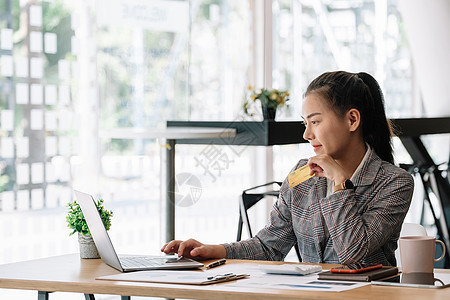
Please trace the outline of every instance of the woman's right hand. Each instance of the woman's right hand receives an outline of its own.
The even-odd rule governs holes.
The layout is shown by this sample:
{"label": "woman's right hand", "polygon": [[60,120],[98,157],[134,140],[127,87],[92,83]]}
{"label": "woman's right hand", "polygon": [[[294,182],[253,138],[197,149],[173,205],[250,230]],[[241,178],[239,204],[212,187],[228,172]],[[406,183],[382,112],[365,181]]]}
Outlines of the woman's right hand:
{"label": "woman's right hand", "polygon": [[175,240],[171,241],[167,243],[161,248],[161,252],[163,252],[167,254],[176,253],[180,256],[191,258],[195,260],[203,260],[215,258],[226,258],[226,251],[224,245],[206,245],[194,239],[190,239],[185,241]]}

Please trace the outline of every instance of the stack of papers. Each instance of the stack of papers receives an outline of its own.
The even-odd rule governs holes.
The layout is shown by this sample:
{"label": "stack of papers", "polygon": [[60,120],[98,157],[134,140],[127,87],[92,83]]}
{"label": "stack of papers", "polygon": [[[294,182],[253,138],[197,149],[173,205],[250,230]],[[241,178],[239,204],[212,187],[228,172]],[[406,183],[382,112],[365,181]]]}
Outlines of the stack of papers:
{"label": "stack of papers", "polygon": [[222,266],[207,270],[173,271],[161,271],[163,270],[133,272],[99,277],[95,279],[105,280],[128,281],[158,283],[202,285],[222,282],[226,285],[235,288],[249,288],[287,290],[285,289],[297,290],[320,291],[338,292],[344,291],[364,286],[370,284],[366,282],[335,281],[319,280],[317,273],[302,276],[294,275],[266,274],[259,264],[245,263],[243,264],[226,264]]}
{"label": "stack of papers", "polygon": [[241,274],[217,272],[202,271],[176,271],[172,270],[168,271],[156,270],[151,271],[144,271],[125,273],[99,277],[95,279],[121,281],[145,282],[162,283],[179,284],[202,285],[212,284],[217,283],[236,280],[248,277],[248,274]]}

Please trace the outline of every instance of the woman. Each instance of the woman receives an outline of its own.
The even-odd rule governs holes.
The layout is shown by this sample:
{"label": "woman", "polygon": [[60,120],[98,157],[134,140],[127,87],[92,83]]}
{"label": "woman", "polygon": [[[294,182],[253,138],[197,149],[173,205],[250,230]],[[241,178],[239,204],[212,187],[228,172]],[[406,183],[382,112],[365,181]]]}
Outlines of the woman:
{"label": "woman", "polygon": [[396,265],[394,253],[403,221],[411,201],[414,185],[412,176],[393,164],[390,123],[386,118],[382,93],[376,80],[369,74],[338,71],[323,74],[311,82],[307,89],[303,104],[302,115],[306,128],[303,136],[312,146],[316,155],[298,162],[293,171],[305,165],[310,168],[309,174],[315,176],[290,188],[288,176],[281,186],[279,197],[272,210],[269,223],[254,237],[244,241],[218,245],[206,245],[192,239],[185,241],[174,240],[164,245],[161,250],[165,253],[174,253],[195,259],[228,258],[267,260],[282,260],[297,242],[303,262],[352,264],[357,263],[380,263],[384,265]]}

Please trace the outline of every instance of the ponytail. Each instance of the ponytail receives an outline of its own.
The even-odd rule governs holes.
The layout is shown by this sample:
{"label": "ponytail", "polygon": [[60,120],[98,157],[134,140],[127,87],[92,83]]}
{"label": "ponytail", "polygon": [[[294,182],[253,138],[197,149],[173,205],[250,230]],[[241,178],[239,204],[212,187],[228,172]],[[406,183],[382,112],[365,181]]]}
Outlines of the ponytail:
{"label": "ponytail", "polygon": [[365,119],[363,122],[363,133],[364,139],[375,151],[380,158],[393,164],[394,162],[393,156],[392,141],[391,137],[393,136],[394,130],[390,120],[386,118],[384,103],[384,98],[380,87],[376,80],[369,74],[360,71],[357,75],[364,83],[367,87],[367,92],[365,93],[366,103],[370,103],[369,110],[366,114]]}

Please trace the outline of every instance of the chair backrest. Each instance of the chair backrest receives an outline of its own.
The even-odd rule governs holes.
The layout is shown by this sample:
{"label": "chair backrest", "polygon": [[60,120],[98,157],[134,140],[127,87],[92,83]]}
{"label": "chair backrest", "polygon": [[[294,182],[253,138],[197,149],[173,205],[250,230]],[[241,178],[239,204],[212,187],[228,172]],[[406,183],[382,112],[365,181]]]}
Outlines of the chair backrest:
{"label": "chair backrest", "polygon": [[[247,211],[262,199],[271,196],[278,197],[279,193],[279,190],[271,190],[263,192],[255,193],[249,191],[255,190],[262,187],[276,185],[281,186],[282,182],[273,181],[268,183],[260,185],[244,190],[239,200],[239,219],[237,237],[237,241],[240,241],[242,237],[242,232],[244,224],[247,229],[250,237],[254,237],[253,236]],[[294,247],[297,257],[300,262],[302,261],[298,246],[296,243]]]}
{"label": "chair backrest", "polygon": [[[414,223],[403,223],[402,228],[400,233],[400,237],[409,236],[427,236],[427,234],[426,230],[422,225]],[[400,252],[399,248],[399,244],[397,244],[397,248],[395,252],[396,262],[397,260],[397,266],[400,267],[401,265]]]}
{"label": "chair backrest", "polygon": [[252,193],[249,191],[255,190],[262,187],[275,185],[281,186],[281,182],[273,181],[244,190],[239,200],[239,211],[240,215],[238,227],[237,241],[241,241],[243,225],[247,227],[248,232],[251,238],[253,236],[250,224],[248,217],[247,210],[252,207],[262,199],[266,198],[267,196],[271,196],[278,197],[279,191],[277,190],[271,190],[263,192]]}
{"label": "chair backrest", "polygon": [[406,236],[427,236],[427,234],[426,230],[422,225],[414,223],[403,223],[402,228],[400,234],[401,237]]}

